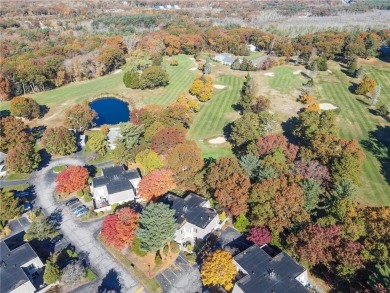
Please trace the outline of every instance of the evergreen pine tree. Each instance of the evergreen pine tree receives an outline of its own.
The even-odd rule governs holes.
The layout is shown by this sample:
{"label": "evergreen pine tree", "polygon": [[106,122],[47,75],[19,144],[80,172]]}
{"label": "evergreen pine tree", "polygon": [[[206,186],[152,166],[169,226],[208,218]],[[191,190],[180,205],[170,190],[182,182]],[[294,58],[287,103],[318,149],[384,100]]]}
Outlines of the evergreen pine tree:
{"label": "evergreen pine tree", "polygon": [[248,71],[248,67],[250,66],[248,60],[245,58],[243,58],[243,59],[240,66],[240,70],[243,71]]}
{"label": "evergreen pine tree", "polygon": [[205,63],[203,69],[203,73],[207,75],[207,74],[211,74],[211,66],[210,59],[208,58]]}
{"label": "evergreen pine tree", "polygon": [[173,240],[177,227],[176,219],[174,217],[175,211],[169,208],[169,206],[162,203],[151,203],[145,207],[139,220],[139,225],[136,236],[141,240],[141,249],[147,252],[151,252],[156,251],[163,247],[169,241]]}
{"label": "evergreen pine tree", "polygon": [[347,71],[350,76],[354,77],[356,76],[357,66],[357,59],[355,58],[348,64],[348,68]]}
{"label": "evergreen pine tree", "polygon": [[47,260],[43,276],[45,284],[49,285],[54,283],[60,279],[61,275],[61,271],[58,265],[52,261],[51,260]]}

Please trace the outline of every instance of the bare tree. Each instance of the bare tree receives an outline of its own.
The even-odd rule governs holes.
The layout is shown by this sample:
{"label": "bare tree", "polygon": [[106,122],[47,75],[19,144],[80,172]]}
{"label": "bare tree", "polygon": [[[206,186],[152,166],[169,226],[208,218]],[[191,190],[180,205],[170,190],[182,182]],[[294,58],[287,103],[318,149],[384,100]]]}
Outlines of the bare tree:
{"label": "bare tree", "polygon": [[82,263],[82,261],[78,260],[73,260],[63,269],[62,280],[65,284],[72,284],[76,282],[81,278],[85,276],[85,269]]}

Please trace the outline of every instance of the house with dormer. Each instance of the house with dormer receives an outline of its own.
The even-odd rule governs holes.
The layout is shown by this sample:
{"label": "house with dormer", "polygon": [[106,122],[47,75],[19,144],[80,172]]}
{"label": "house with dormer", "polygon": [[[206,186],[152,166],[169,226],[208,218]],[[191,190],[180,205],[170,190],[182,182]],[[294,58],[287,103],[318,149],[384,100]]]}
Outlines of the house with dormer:
{"label": "house with dormer", "polygon": [[202,239],[207,235],[220,227],[220,221],[218,213],[213,209],[211,208],[209,200],[194,193],[190,193],[183,198],[169,192],[167,195],[163,197],[162,202],[170,206],[171,209],[175,210],[175,217],[179,226],[175,234],[175,241],[181,245],[188,243],[194,244],[196,239]]}
{"label": "house with dormer", "polygon": [[286,253],[282,252],[278,253],[268,245],[259,246],[255,244],[234,257],[234,262],[237,268],[238,274],[237,280],[233,288],[232,293],[267,293],[271,292],[284,293],[308,293],[306,286],[308,282],[307,275],[307,270]]}
{"label": "house with dormer", "polygon": [[97,209],[105,208],[117,203],[119,204],[137,199],[138,197],[138,185],[141,179],[141,177],[137,169],[124,170],[126,169],[121,165],[107,167],[102,169],[102,176],[96,177],[92,179],[91,190],[95,207]]}
{"label": "house with dormer", "polygon": [[11,251],[5,242],[1,240],[0,245],[0,293],[31,293],[38,292],[43,285],[42,276],[44,265],[41,260],[32,248],[28,242],[12,250]]}

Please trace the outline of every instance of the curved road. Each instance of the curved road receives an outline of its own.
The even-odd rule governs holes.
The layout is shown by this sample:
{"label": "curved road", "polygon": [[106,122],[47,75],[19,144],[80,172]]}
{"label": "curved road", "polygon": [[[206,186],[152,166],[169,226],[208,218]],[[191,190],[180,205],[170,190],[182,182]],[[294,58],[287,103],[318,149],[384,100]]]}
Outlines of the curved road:
{"label": "curved road", "polygon": [[99,280],[76,291],[90,293],[102,292],[104,288],[115,292],[128,293],[135,292],[140,286],[138,282],[128,271],[108,253],[96,238],[101,226],[101,220],[88,223],[83,223],[79,221],[68,212],[67,209],[63,209],[64,205],[54,199],[53,193],[55,188],[55,182],[56,174],[52,172],[52,168],[58,165],[85,165],[85,161],[80,158],[61,158],[51,161],[47,166],[40,170],[35,172],[30,178],[30,183],[35,185],[36,197],[36,204],[42,208],[46,215],[53,213],[56,209],[62,211],[61,229],[65,239],[75,246],[78,251],[83,251],[89,254],[89,259],[91,266],[98,274]]}

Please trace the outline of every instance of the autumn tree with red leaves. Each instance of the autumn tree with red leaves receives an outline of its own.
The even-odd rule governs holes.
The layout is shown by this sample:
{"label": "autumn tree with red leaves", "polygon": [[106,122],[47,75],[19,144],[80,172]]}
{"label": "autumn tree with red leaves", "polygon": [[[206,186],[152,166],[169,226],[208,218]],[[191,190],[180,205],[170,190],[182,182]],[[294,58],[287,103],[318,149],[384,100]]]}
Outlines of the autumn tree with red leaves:
{"label": "autumn tree with red leaves", "polygon": [[175,128],[166,128],[161,130],[151,139],[152,147],[153,150],[160,154],[163,154],[170,150],[178,144],[184,142],[185,138],[185,131],[184,128],[181,130],[184,130],[184,131],[181,131]]}
{"label": "autumn tree with red leaves", "polygon": [[290,235],[288,238],[288,242],[293,250],[300,259],[306,262],[311,266],[314,266],[321,263],[326,265],[331,263],[334,259],[334,252],[336,248],[340,246],[341,240],[341,227],[339,226],[322,227],[318,225],[311,224],[306,228],[295,235]]}
{"label": "autumn tree with red leaves", "polygon": [[103,239],[105,243],[114,247],[117,249],[122,249],[128,245],[132,245],[138,225],[138,220],[140,215],[129,207],[125,207],[116,211],[114,215],[108,215],[104,220],[102,225],[101,234]]}
{"label": "autumn tree with red leaves", "polygon": [[238,216],[247,212],[248,210],[248,190],[250,186],[250,182],[248,178],[240,174],[234,173],[230,176],[216,183],[215,197],[221,206],[226,207],[234,216]]}
{"label": "autumn tree with red leaves", "polygon": [[170,190],[176,188],[176,183],[174,177],[173,171],[169,169],[156,169],[151,172],[142,178],[139,184],[139,192],[142,197],[148,202],[155,200],[166,193]]}
{"label": "autumn tree with red leaves", "polygon": [[272,150],[276,148],[282,148],[284,151],[287,157],[290,161],[294,161],[298,152],[299,148],[299,147],[293,144],[289,143],[288,142],[285,136],[281,135],[269,135],[267,136],[261,137],[257,139],[256,144],[257,149],[259,153],[260,157],[264,157],[269,154],[271,154]]}
{"label": "autumn tree with red leaves", "polygon": [[269,229],[266,227],[254,227],[249,230],[249,235],[246,239],[255,243],[260,246],[270,243],[272,238]]}
{"label": "autumn tree with red leaves", "polygon": [[70,193],[82,190],[87,186],[87,182],[89,177],[89,173],[87,169],[81,166],[70,166],[65,169],[59,173],[56,179],[56,191],[60,193]]}

